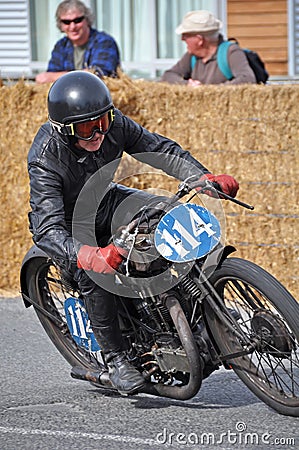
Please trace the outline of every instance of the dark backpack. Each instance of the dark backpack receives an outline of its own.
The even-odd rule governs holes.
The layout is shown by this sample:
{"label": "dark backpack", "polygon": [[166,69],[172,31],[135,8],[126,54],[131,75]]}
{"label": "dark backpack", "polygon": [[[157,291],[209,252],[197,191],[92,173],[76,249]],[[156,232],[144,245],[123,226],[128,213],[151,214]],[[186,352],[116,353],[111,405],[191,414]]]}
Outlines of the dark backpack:
{"label": "dark backpack", "polygon": [[[266,83],[269,77],[268,71],[267,73],[264,63],[256,52],[248,49],[243,49],[246,56],[249,64],[255,75],[257,83]],[[218,48],[217,55],[217,59],[218,67],[225,77],[229,80],[233,79],[233,75],[230,68],[227,55],[229,47],[234,43],[238,44],[237,40],[231,37],[230,39],[221,43]],[[196,62],[196,57],[192,54],[191,61],[192,70]]]}

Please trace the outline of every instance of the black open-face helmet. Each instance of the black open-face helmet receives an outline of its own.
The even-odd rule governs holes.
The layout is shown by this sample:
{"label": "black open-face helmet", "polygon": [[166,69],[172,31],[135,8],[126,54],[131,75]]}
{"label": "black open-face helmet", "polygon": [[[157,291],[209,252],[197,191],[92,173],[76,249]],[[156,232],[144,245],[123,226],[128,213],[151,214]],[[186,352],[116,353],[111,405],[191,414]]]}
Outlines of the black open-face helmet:
{"label": "black open-face helmet", "polygon": [[114,117],[114,108],[111,96],[109,90],[103,81],[95,75],[89,72],[83,71],[72,71],[62,76],[55,81],[51,87],[48,94],[48,118],[53,127],[61,134],[67,136],[73,136],[86,141],[91,140],[97,131],[103,134],[107,134],[111,127]]}

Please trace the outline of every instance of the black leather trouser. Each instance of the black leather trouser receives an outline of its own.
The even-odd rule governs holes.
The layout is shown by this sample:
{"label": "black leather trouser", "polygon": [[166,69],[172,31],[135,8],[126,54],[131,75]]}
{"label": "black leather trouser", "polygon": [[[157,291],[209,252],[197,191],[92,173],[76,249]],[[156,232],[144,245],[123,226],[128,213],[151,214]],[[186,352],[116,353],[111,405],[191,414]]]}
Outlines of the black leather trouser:
{"label": "black leather trouser", "polygon": [[[98,280],[105,279],[105,283],[96,282],[82,269],[76,269],[74,278],[78,284],[82,294],[94,334],[104,354],[113,353],[117,353],[124,350],[117,312],[117,296],[113,293],[114,289],[109,290],[109,283],[114,284],[114,275],[99,275]],[[134,200],[133,199],[135,214],[147,202],[158,198],[144,192],[126,188],[122,186],[116,185],[105,196],[98,209],[96,220],[96,233],[98,245],[102,247],[106,246],[111,236],[111,223],[114,219],[114,213],[123,201],[133,194]],[[130,221],[132,215],[126,206],[121,210],[120,215],[124,225]],[[116,223],[114,228],[122,224]]]}
{"label": "black leather trouser", "polygon": [[[116,353],[124,350],[121,333],[118,320],[117,309],[117,297],[112,293],[104,289],[91,280],[88,275],[84,270],[81,270],[77,280],[81,291],[94,334],[104,354],[107,354],[111,352]],[[106,277],[113,277],[110,275],[106,275]]]}

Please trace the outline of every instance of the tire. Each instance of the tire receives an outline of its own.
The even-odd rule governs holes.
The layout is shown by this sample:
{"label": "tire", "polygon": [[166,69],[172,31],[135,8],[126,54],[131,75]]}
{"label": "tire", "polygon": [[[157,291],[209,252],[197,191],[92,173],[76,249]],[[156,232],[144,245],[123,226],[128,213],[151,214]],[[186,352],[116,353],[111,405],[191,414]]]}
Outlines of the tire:
{"label": "tire", "polygon": [[[260,267],[249,261],[232,257],[224,260],[221,266],[211,276],[210,281],[223,301],[226,307],[235,310],[234,314],[226,313],[221,317],[207,301],[204,306],[206,315],[207,325],[213,340],[226,367],[232,368],[239,377],[254,394],[269,406],[281,414],[299,417],[299,304],[283,286],[271,275]],[[251,353],[240,356],[235,354],[245,349],[244,340],[250,340],[255,346]],[[234,358],[229,358],[229,354],[234,354]],[[229,324],[233,325],[235,332]]]}
{"label": "tire", "polygon": [[62,355],[72,367],[79,366],[92,370],[96,370],[102,368],[100,352],[92,352],[87,351],[82,347],[76,344],[69,330],[64,309],[64,303],[67,298],[77,296],[79,294],[64,282],[59,271],[49,259],[39,257],[31,260],[27,268],[26,275],[26,280],[28,289],[29,297],[48,313],[52,316],[50,318],[34,306],[34,308],[41,323],[47,334],[53,343]]}

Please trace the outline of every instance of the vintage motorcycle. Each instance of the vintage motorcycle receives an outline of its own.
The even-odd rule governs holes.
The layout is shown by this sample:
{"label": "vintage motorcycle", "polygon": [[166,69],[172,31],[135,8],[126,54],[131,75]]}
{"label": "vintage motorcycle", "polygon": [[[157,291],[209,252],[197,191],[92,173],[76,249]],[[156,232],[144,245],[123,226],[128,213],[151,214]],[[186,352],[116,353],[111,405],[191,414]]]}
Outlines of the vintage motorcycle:
{"label": "vintage motorcycle", "polygon": [[[128,225],[119,229],[113,238],[117,245],[127,249],[128,255],[121,268],[115,275],[115,285],[124,288],[125,295],[119,290],[119,319],[130,362],[143,374],[146,381],[143,393],[183,400],[190,399],[198,393],[203,380],[222,366],[233,371],[258,398],[281,414],[299,417],[299,304],[279,281],[259,266],[249,261],[229,256],[236,248],[222,244],[220,222],[212,212],[191,200],[199,193],[209,190],[244,207],[254,208],[222,193],[218,185],[206,181],[198,182],[191,177],[180,184],[176,194],[157,204],[145,206]],[[21,270],[21,291],[26,307],[33,305],[40,321],[51,340],[72,367],[71,376],[77,379],[85,380],[102,389],[113,390],[100,348],[93,334],[80,292],[74,282],[66,277],[45,253],[34,245],[25,256]],[[184,196],[189,196],[185,202],[180,201]]]}

